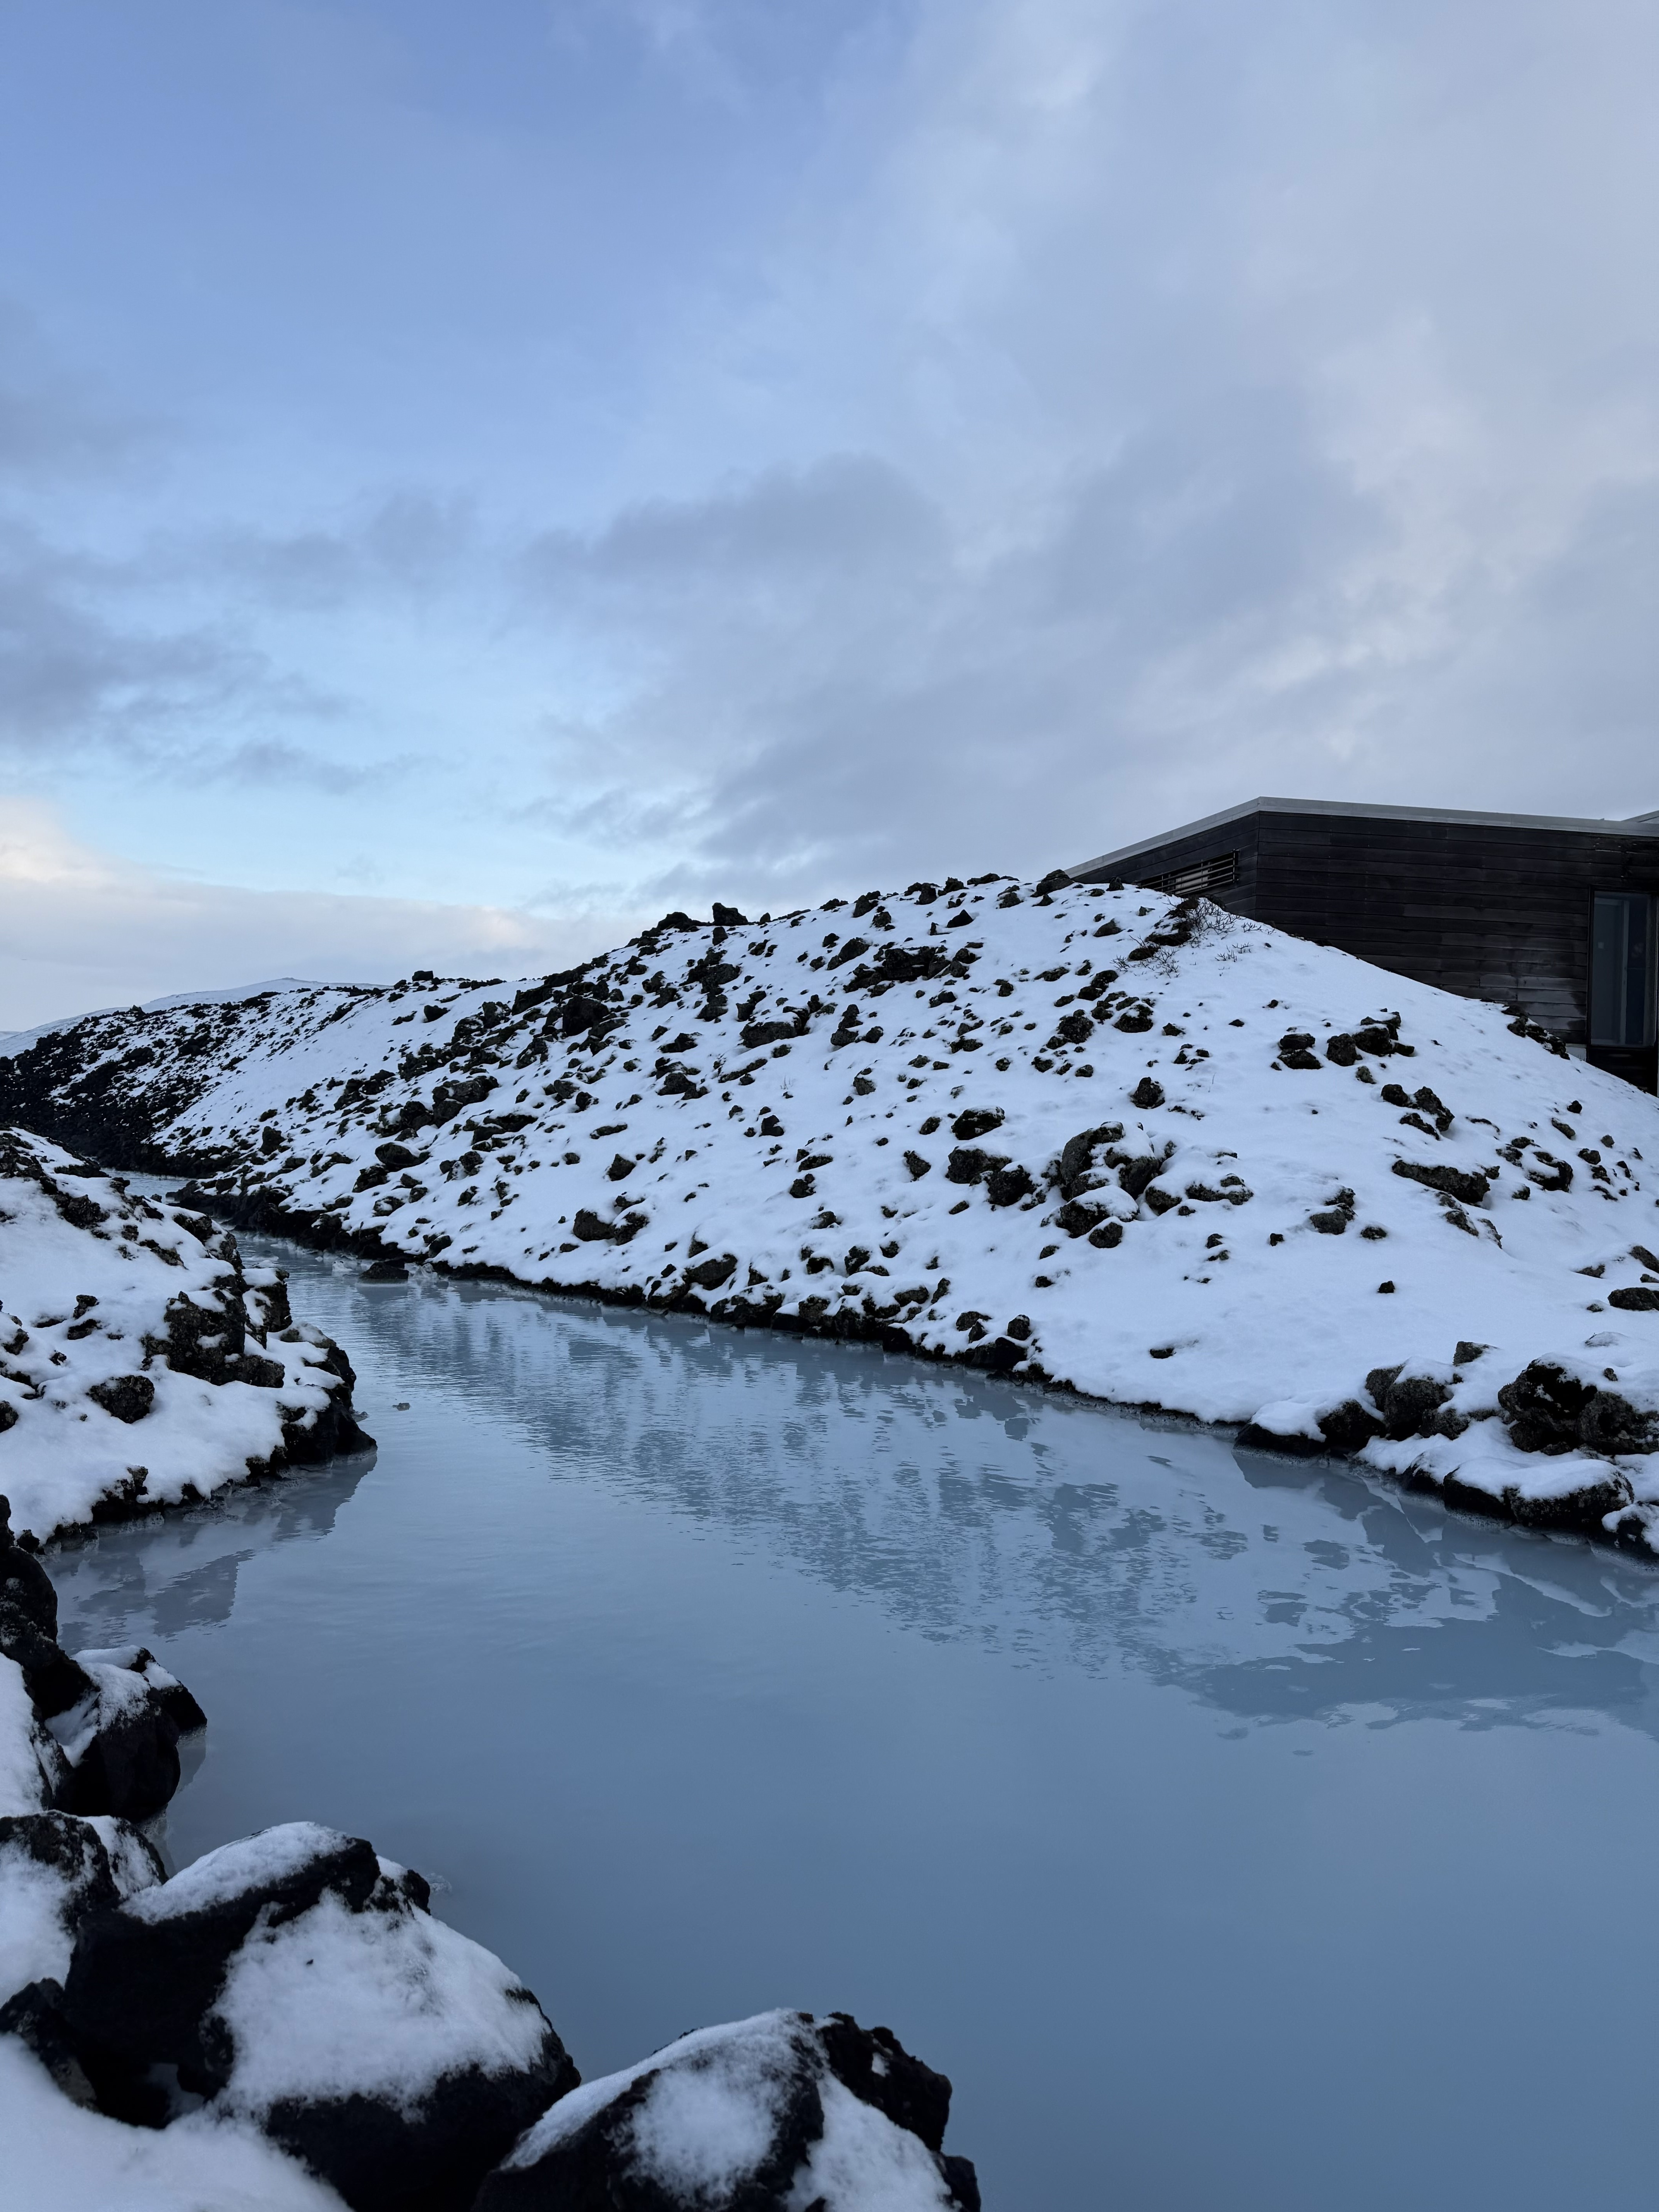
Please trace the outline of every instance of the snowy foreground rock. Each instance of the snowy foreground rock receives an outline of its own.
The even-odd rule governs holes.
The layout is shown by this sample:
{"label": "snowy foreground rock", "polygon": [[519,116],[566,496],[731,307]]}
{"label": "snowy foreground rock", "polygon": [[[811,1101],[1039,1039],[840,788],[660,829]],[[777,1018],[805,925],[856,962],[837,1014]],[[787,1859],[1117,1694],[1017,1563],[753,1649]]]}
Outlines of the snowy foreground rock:
{"label": "snowy foreground rock", "polygon": [[688,2037],[633,2070],[586,2087],[536,2000],[499,1960],[430,1915],[428,1884],[359,1839],[304,1821],[273,1827],[209,1853],[170,1877],[141,1826],[177,1789],[179,1735],[204,1724],[195,1699],[143,1650],[65,1654],[57,1642],[57,1595],[38,1558],[15,1541],[0,1498],[0,2201],[51,2212],[349,2206],[356,2212],[500,2212],[506,2207],[666,2212],[977,2212],[973,2167],[941,2152],[951,2087],[883,2030],[781,2013]]}
{"label": "snowy foreground rock", "polygon": [[1250,1429],[1253,1440],[1352,1452],[1481,1509],[1646,1544],[1659,1523],[1659,1104],[1613,1078],[1565,1058],[1522,1018],[1420,986],[1209,906],[1136,890],[981,878],[748,922],[722,908],[713,927],[676,915],[610,956],[520,988],[444,984],[424,972],[388,990],[307,988],[222,1003],[87,1019],[0,1063],[0,1111],[114,1161],[194,1176],[204,1207],[324,1243],[771,1327],[852,1337]]}
{"label": "snowy foreground rock", "polygon": [[39,1540],[77,1523],[207,1496],[227,1483],[366,1445],[351,1413],[352,1370],[342,1351],[314,1327],[295,1323],[279,1272],[242,1267],[233,1237],[188,1208],[158,1206],[131,1192],[124,1182],[38,1138],[0,1128],[0,1477],[21,1528]]}

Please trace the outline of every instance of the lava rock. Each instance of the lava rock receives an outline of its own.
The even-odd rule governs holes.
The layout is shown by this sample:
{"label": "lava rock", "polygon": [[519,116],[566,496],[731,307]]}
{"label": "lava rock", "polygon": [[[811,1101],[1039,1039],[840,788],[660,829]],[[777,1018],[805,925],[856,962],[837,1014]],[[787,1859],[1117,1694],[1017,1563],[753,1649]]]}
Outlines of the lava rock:
{"label": "lava rock", "polygon": [[362,1279],[368,1282],[380,1283],[406,1282],[409,1279],[408,1268],[402,1261],[395,1257],[386,1257],[375,1261],[363,1269]]}
{"label": "lava rock", "polygon": [[1002,1124],[1006,1117],[1003,1109],[968,1109],[953,1116],[951,1123],[952,1133],[960,1143],[965,1144],[992,1131]]}
{"label": "lava rock", "polygon": [[61,2016],[105,2111],[156,2124],[169,2077],[227,2117],[252,2121],[328,2182],[356,2212],[462,2212],[483,2174],[537,2114],[576,2084],[577,2073],[534,2000],[489,1954],[425,1913],[428,1890],[420,1877],[380,1862],[368,1843],[304,1823],[270,1830],[210,1854],[168,1881],[91,1917],[82,1929],[65,1980]]}
{"label": "lava rock", "polygon": [[[283,1926],[257,1926],[231,1960],[211,2018],[231,2057],[228,2077],[211,2109],[252,2122],[335,2189],[354,2212],[465,2212],[487,2171],[549,2106],[576,2087],[580,2075],[532,1994],[486,1951],[428,1915],[402,1880],[384,1878],[365,1905],[354,1909],[332,1893]],[[333,2015],[343,2013],[360,2032],[343,2049]]]}
{"label": "lava rock", "polygon": [[1018,1163],[994,1167],[985,1177],[988,1195],[992,1207],[1005,1207],[1017,1203],[1036,1189],[1034,1181],[1027,1169]]}
{"label": "lava rock", "polygon": [[1659,1417],[1638,1409],[1620,1394],[1580,1378],[1555,1364],[1539,1359],[1498,1391],[1498,1405],[1511,1441],[1519,1450],[1555,1455],[1583,1449],[1606,1454],[1650,1453],[1659,1449]]}
{"label": "lava rock", "polygon": [[1118,1177],[1121,1188],[1133,1199],[1139,1199],[1165,1164],[1162,1156],[1142,1156],[1120,1162]]}
{"label": "lava rock", "polygon": [[1381,1431],[1383,1425],[1357,1400],[1352,1398],[1333,1410],[1318,1416],[1318,1425],[1328,1448],[1344,1455],[1355,1454]]}
{"label": "lava rock", "polygon": [[369,1844],[307,1822],[269,1829],[204,1855],[167,1881],[94,1917],[78,1942],[65,1983],[65,2014],[80,2046],[88,2055],[106,2110],[147,2105],[142,2087],[152,2066],[173,2065],[187,2087],[210,2095],[228,2079],[233,2055],[207,2019],[233,1954],[258,1922],[280,1927],[332,1893],[356,1907],[366,1904],[380,1879],[380,1865]]}
{"label": "lava rock", "polygon": [[1006,1334],[973,1345],[961,1357],[962,1364],[994,1373],[1009,1373],[1029,1356],[1029,1347],[1024,1343]]}
{"label": "lava rock", "polygon": [[151,1819],[166,1807],[178,1789],[181,1771],[177,1747],[182,1729],[174,1715],[177,1705],[159,1686],[153,1688],[140,1671],[94,1660],[79,1662],[91,1684],[90,1694],[56,1719],[54,1729],[70,1765],[57,1801],[64,1810],[83,1815],[112,1814],[134,1822]]}
{"label": "lava rock", "polygon": [[1054,1222],[1066,1235],[1074,1238],[1087,1235],[1109,1218],[1107,1209],[1102,1205],[1073,1198],[1058,1208],[1054,1217]]}
{"label": "lava rock", "polygon": [[[10,1526],[10,1500],[0,1494],[0,1652],[27,1668],[31,1662],[22,1655],[30,1637],[57,1648],[58,1597],[49,1575],[35,1556],[18,1543]],[[12,1649],[14,1639],[21,1648]]]}
{"label": "lava rock", "polygon": [[814,2212],[860,2212],[878,2202],[978,2212],[981,2198],[971,2163],[942,2152],[951,2084],[909,2055],[885,2029],[862,2030],[849,2016],[776,2013],[685,2036],[641,2065],[587,2085],[548,2112],[481,2186],[473,2212],[768,2212],[811,2206]]}
{"label": "lava rock", "polygon": [[748,1024],[741,1032],[741,1042],[745,1050],[755,1050],[774,1043],[793,1038],[798,1034],[793,1019],[775,1019]]}
{"label": "lava rock", "polygon": [[[94,1686],[85,1672],[62,1650],[57,1641],[58,1603],[55,1589],[41,1564],[16,1540],[9,1527],[9,1502],[0,1495],[0,1654],[22,1668],[26,1692],[38,1719],[49,1722],[92,1695]],[[54,1747],[50,1754],[53,1765],[62,1762]]]}
{"label": "lava rock", "polygon": [[1602,1534],[1605,1517],[1631,1504],[1633,1495],[1632,1486],[1622,1474],[1610,1468],[1604,1477],[1557,1497],[1528,1498],[1515,1486],[1504,1492],[1504,1503],[1515,1521],[1522,1526],[1594,1534]]}
{"label": "lava rock", "polygon": [[1091,1169],[1094,1152],[1097,1146],[1120,1139],[1124,1133],[1120,1124],[1111,1124],[1080,1132],[1066,1140],[1059,1156],[1054,1173],[1063,1198],[1069,1200],[1075,1196]]}
{"label": "lava rock", "polygon": [[582,1242],[614,1241],[619,1234],[620,1224],[602,1219],[589,1209],[579,1209],[572,1223],[572,1234]]}
{"label": "lava rock", "polygon": [[1450,1396],[1450,1384],[1430,1375],[1409,1372],[1403,1364],[1372,1370],[1366,1377],[1366,1390],[1380,1411],[1385,1434],[1396,1440],[1432,1433],[1434,1418]]}
{"label": "lava rock", "polygon": [[1161,1085],[1151,1076],[1144,1076],[1131,1094],[1131,1102],[1138,1109],[1149,1110],[1160,1106],[1164,1103],[1165,1095]]}
{"label": "lava rock", "polygon": [[[22,1985],[0,2008],[0,2036],[15,2035],[35,2057],[61,2094],[74,2103],[86,2108],[96,2108],[97,2096],[84,2069],[76,2040],[64,2016],[63,1986],[56,1978],[45,1977]],[[5,1879],[3,1863],[0,1862],[0,1879]]]}
{"label": "lava rock", "polygon": [[1659,1289],[1644,1285],[1619,1287],[1609,1293],[1607,1303],[1611,1307],[1625,1311],[1659,1311]]}
{"label": "lava rock", "polygon": [[43,1886],[52,1892],[52,1911],[40,1923],[40,1941],[54,1948],[54,1954],[25,1959],[23,1965],[62,1972],[74,1932],[92,1914],[113,1909],[121,1900],[103,1842],[91,1823],[58,1810],[0,1817],[0,1894],[22,1887],[39,1893]]}
{"label": "lava rock", "polygon": [[1483,1204],[1489,1194],[1489,1182],[1485,1175],[1443,1164],[1424,1164],[1395,1159],[1392,1170],[1395,1175],[1444,1194],[1468,1206]]}
{"label": "lava rock", "polygon": [[992,1171],[1009,1165],[1006,1156],[993,1155],[978,1147],[958,1146],[952,1149],[947,1159],[946,1179],[952,1183],[969,1186],[977,1185]]}
{"label": "lava rock", "polygon": [[182,1736],[200,1731],[207,1726],[207,1717],[197,1699],[184,1684],[162,1667],[145,1646],[128,1646],[84,1650],[74,1655],[78,1664],[89,1669],[103,1664],[139,1675],[154,1698],[172,1718]]}

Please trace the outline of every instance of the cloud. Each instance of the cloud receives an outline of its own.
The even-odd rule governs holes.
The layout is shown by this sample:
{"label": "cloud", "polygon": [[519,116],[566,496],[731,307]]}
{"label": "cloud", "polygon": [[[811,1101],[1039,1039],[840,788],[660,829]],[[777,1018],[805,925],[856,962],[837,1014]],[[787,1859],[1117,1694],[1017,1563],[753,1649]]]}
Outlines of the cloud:
{"label": "cloud", "polygon": [[544,718],[551,812],[597,846],[675,857],[654,881],[774,896],[948,867],[1041,866],[1259,792],[1620,814],[1652,803],[1653,586],[1659,563],[1659,253],[1636,213],[1659,188],[1659,154],[1640,111],[1659,36],[1646,11],[1616,5],[1584,27],[1544,7],[1301,10],[1044,0],[969,6],[920,5],[901,69],[855,112],[779,236],[765,286],[691,368],[793,429],[836,423],[842,453],[763,465],[673,500],[641,500],[589,532],[547,533],[524,564],[539,620],[605,672],[602,696]]}
{"label": "cloud", "polygon": [[[0,327],[0,464],[12,489],[0,532],[0,745],[30,789],[106,780],[134,805],[134,850],[224,854],[223,869],[585,916],[731,896],[751,908],[925,873],[1046,866],[1267,789],[1344,798],[1624,813],[1652,803],[1653,590],[1659,574],[1659,253],[1650,222],[1659,155],[1643,104],[1659,54],[1652,12],[1624,0],[1575,19],[1539,0],[1216,8],[1202,0],[908,0],[778,10],[757,0],[585,0],[521,46],[507,15],[482,44],[378,15],[362,69],[293,67],[283,98],[327,106],[326,157],[279,206],[249,174],[202,236],[282,234],[285,251],[179,317],[178,348],[205,343],[237,409],[169,432],[168,467],[139,481],[133,431],[50,363],[21,324]],[[100,449],[123,486],[100,507],[81,488]],[[227,125],[263,127],[227,76]],[[179,188],[179,258],[197,234]]]}
{"label": "cloud", "polygon": [[0,1030],[19,1030],[107,1004],[131,1004],[185,990],[229,986],[287,974],[325,981],[384,981],[422,965],[480,978],[544,972],[584,957],[639,927],[637,916],[596,915],[553,920],[507,908],[381,897],[258,891],[174,877],[118,861],[73,839],[50,806],[15,797],[0,803]]}

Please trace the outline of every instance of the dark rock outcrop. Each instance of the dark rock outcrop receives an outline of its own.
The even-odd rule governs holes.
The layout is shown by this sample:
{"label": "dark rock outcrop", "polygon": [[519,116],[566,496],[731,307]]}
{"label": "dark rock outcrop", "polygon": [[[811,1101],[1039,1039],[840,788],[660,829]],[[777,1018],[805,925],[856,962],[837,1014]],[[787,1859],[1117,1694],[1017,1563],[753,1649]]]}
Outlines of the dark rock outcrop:
{"label": "dark rock outcrop", "polygon": [[149,1376],[140,1374],[131,1374],[111,1378],[90,1386],[86,1395],[117,1419],[131,1425],[147,1417],[153,1408],[155,1387]]}
{"label": "dark rock outcrop", "polygon": [[1435,1419],[1451,1395],[1451,1385],[1443,1380],[1395,1366],[1372,1370],[1366,1378],[1366,1389],[1381,1413],[1384,1433],[1396,1440],[1432,1433]]}
{"label": "dark rock outcrop", "polygon": [[1484,1174],[1437,1163],[1425,1164],[1396,1159],[1393,1164],[1393,1174],[1449,1196],[1464,1205],[1480,1205],[1486,1200],[1491,1186]]}
{"label": "dark rock outcrop", "polygon": [[56,1729],[70,1766],[58,1796],[64,1810],[82,1814],[113,1814],[131,1821],[147,1820],[164,1808],[178,1789],[181,1770],[177,1746],[181,1734],[177,1703],[147,1681],[143,1672],[94,1660],[87,1668],[88,1695],[58,1718]]}
{"label": "dark rock outcrop", "polygon": [[1519,1376],[1499,1389],[1497,1397],[1512,1442],[1520,1451],[1558,1455],[1583,1450],[1602,1455],[1651,1453],[1659,1449],[1659,1417],[1638,1408],[1620,1393],[1574,1376],[1559,1365],[1542,1360],[1532,1362]]}
{"label": "dark rock outcrop", "polygon": [[[141,2124],[157,2124],[167,2081],[246,2118],[312,2166],[359,2212],[464,2207],[481,2176],[538,2113],[576,2083],[575,2069],[530,1996],[501,1970],[480,2001],[475,1946],[426,1918],[427,1887],[420,1877],[383,1865],[368,1844],[307,1823],[269,1830],[207,1855],[175,1877],[91,1914],[80,1935],[64,1985],[61,2016],[103,2109]],[[329,2002],[378,1960],[392,1966],[371,2006],[371,2028],[384,2044],[355,2058],[350,2081],[339,2081],[327,2062]],[[432,2056],[429,2014],[453,2007],[441,2059]],[[286,1952],[317,1975],[295,2000]]]}
{"label": "dark rock outcrop", "polygon": [[[914,2170],[917,2144],[937,2171],[940,2202],[959,2212],[979,2212],[980,2195],[971,2162],[941,2149],[951,2092],[949,2081],[910,2056],[886,2028],[862,2029],[849,2016],[776,2013],[682,2038],[644,2065],[590,2085],[564,2110],[556,2105],[482,2185],[473,2212],[788,2212],[788,2207],[819,2206],[823,2212],[859,2212],[834,2175],[836,2139],[865,2136],[864,2172],[890,2159],[895,2177]],[[880,2115],[884,2139],[870,2145],[860,2105]]]}

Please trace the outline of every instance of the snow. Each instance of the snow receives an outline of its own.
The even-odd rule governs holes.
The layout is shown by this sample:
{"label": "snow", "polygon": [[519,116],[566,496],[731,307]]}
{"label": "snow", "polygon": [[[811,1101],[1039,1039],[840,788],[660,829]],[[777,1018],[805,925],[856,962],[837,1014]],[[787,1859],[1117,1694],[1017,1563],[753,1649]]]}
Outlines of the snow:
{"label": "snow", "polygon": [[70,1766],[77,1767],[97,1735],[125,1717],[140,1714],[147,1711],[150,1700],[143,1676],[119,1667],[95,1663],[85,1668],[94,1684],[94,1692],[47,1723],[48,1730],[58,1742]]}
{"label": "snow", "polygon": [[136,1917],[150,1924],[224,1905],[260,1886],[285,1881],[339,1846],[345,1839],[337,1831],[311,1821],[295,1821],[276,1825],[199,1856],[166,1882],[134,1900],[131,1909]]}
{"label": "snow", "polygon": [[13,1660],[0,1655],[0,1817],[40,1811],[51,1802],[50,1776],[61,1764],[55,1747],[36,1718],[25,1686],[22,1668]]}
{"label": "snow", "polygon": [[0,1841],[0,2002],[31,1981],[48,1977],[62,1981],[68,1968],[72,1939],[59,1911],[65,1887],[57,1872]]}
{"label": "snow", "polygon": [[936,2163],[918,2138],[854,2094],[831,2076],[819,2084],[824,2115],[824,2134],[811,2148],[786,2201],[788,2212],[944,2212],[951,2202]]}
{"label": "snow", "polygon": [[536,2065],[547,2026],[538,2006],[500,1960],[443,1923],[409,1909],[354,1911],[331,1892],[309,1910],[275,1928],[258,1927],[234,1955],[215,2009],[232,2032],[237,2054],[234,2071],[220,2100],[225,2109],[252,2116],[285,2099],[332,2099],[360,2093],[389,2100],[411,2115],[441,2075],[475,2066],[489,2075]]}
{"label": "snow", "polygon": [[[283,977],[252,984],[170,994],[143,1002],[137,1011],[142,1013],[171,1011],[176,1008],[242,1002],[276,991],[314,988],[301,978]],[[0,1033],[0,1058],[10,1057],[27,1051],[41,1039],[75,1027],[83,1020],[100,1018],[131,1011],[109,1006],[82,1014],[58,1018],[26,1030]]]}
{"label": "snow", "polygon": [[118,1895],[125,1901],[158,1883],[161,1878],[153,1846],[131,1824],[109,1814],[77,1816],[100,1837],[105,1850]]}
{"label": "snow", "polygon": [[23,2212],[342,2212],[343,2200],[246,2125],[198,2112],[158,2131],[131,2126],[83,2108],[62,2094],[34,2057],[15,2038],[0,2038],[0,2124],[4,2143],[4,2202]]}
{"label": "snow", "polygon": [[770,2145],[795,2060],[795,2038],[787,2032],[788,2014],[762,2015],[726,2033],[683,2039],[653,2063],[660,2068],[632,2119],[632,2152],[645,2172],[665,2185],[713,2199],[730,2192],[760,2164]]}
{"label": "snow", "polygon": [[[207,1201],[262,1201],[304,1231],[539,1285],[831,1332],[896,1333],[930,1356],[968,1356],[1105,1398],[1231,1424],[1291,1402],[1297,1422],[1364,1395],[1368,1371],[1413,1360],[1449,1367],[1460,1340],[1484,1344],[1489,1400],[1530,1360],[1600,1352],[1595,1372],[1644,1406],[1659,1406],[1659,1313],[1630,1309],[1659,1285],[1659,1104],[1610,1075],[1553,1054],[1504,1015],[1197,902],[1075,884],[1047,892],[990,880],[826,906],[729,930],[660,928],[547,985],[305,987],[240,1005],[89,1021],[54,1041],[65,1096],[94,1079],[134,1109],[154,1106],[153,1145],[172,1158],[224,1158]],[[1541,1474],[1494,1433],[1449,1455],[1507,1490]],[[975,1150],[1012,1164],[1004,1182],[951,1180],[951,1154]],[[1112,1130],[1079,1160],[1071,1213],[1056,1180],[1068,1139]],[[1624,1462],[1636,1498],[1659,1504],[1659,1461]],[[563,1034],[584,1000],[606,1008],[607,1028]],[[1449,1193],[1413,1178],[1454,1170]],[[25,1096],[30,1060],[9,1064]]]}
{"label": "snow", "polygon": [[[94,1507],[112,1498],[164,1504],[212,1493],[283,1450],[285,1422],[313,1425],[342,1386],[322,1365],[327,1352],[317,1332],[265,1330],[262,1293],[280,1287],[270,1269],[240,1279],[234,1243],[210,1233],[188,1209],[155,1204],[45,1139],[0,1132],[0,1488],[11,1500],[14,1527],[40,1537],[91,1518]],[[168,1305],[181,1297],[213,1315],[243,1302],[243,1322],[258,1354],[281,1365],[283,1380],[274,1389],[233,1377],[213,1382],[174,1370],[166,1347]],[[123,1382],[154,1394],[147,1412],[124,1419],[99,1395]]]}
{"label": "snow", "polygon": [[665,2180],[678,2174],[709,2191],[752,2169],[769,2145],[773,2124],[791,2074],[799,2066],[799,2015],[778,2009],[736,2022],[690,2032],[632,2067],[583,2083],[560,2100],[526,2133],[502,2163],[504,2169],[526,2169],[576,2133],[647,2074],[660,2075],[632,2121],[635,2147],[647,2168]]}
{"label": "snow", "polygon": [[782,2202],[797,2212],[943,2212],[951,2201],[937,2162],[921,2140],[850,2093],[827,2067],[811,2022],[799,2013],[775,2011],[684,2036],[637,2065],[580,2086],[559,2100],[524,2136],[502,2163],[503,2172],[533,2168],[643,2080],[647,2085],[611,2151],[620,2165],[659,2186],[666,2201],[714,2206],[735,2201],[787,2139],[791,2105],[805,2079],[816,2086],[823,2112],[823,2134],[806,2147]]}

